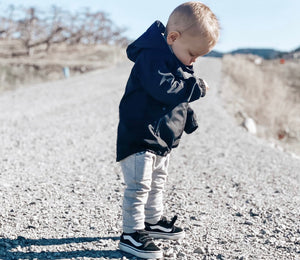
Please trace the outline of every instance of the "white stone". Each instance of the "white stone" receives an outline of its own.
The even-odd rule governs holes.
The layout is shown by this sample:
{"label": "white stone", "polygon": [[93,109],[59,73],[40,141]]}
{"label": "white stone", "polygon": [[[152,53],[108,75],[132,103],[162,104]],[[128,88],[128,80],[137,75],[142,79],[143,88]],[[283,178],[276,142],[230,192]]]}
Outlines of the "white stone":
{"label": "white stone", "polygon": [[245,121],[244,119],[243,125],[249,133],[256,135],[257,133],[257,129],[255,121],[251,118],[245,118]]}

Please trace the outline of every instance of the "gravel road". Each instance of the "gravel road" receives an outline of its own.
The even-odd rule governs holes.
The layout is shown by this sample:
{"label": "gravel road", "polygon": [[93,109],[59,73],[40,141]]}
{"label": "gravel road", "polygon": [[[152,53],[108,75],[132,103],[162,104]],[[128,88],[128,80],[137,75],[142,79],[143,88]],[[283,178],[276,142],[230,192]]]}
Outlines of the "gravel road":
{"label": "gravel road", "polygon": [[[122,193],[124,188],[123,179],[119,166],[115,161],[115,146],[118,115],[118,106],[131,66],[128,61],[114,67],[60,81],[36,85],[4,93],[0,97],[0,259],[137,259],[117,250],[121,228],[121,213]],[[178,224],[184,227],[188,237],[181,241],[157,241],[164,250],[166,259],[300,259],[300,160],[272,147],[268,143],[249,134],[242,128],[236,126],[234,120],[226,113],[218,94],[222,90],[221,59],[203,58],[195,66],[200,75],[211,85],[207,97],[192,104],[198,116],[199,128],[194,134],[184,136],[180,145],[171,155],[170,172],[165,195],[166,215],[170,217],[177,213],[179,217]]]}

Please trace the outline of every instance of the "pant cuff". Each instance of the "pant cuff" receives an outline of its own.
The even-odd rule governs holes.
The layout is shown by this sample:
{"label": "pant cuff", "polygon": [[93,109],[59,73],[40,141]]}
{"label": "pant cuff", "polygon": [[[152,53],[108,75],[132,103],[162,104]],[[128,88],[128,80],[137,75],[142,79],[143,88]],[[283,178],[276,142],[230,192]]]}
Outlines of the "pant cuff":
{"label": "pant cuff", "polygon": [[145,221],[146,222],[153,225],[154,224],[155,224],[162,218],[160,217],[156,217],[154,218],[146,218]]}

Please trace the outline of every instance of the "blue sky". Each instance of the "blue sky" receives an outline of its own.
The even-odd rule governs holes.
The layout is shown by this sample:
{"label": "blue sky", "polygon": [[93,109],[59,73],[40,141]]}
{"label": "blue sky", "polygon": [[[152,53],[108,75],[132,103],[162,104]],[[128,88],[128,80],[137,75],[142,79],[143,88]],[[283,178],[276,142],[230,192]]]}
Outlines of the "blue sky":
{"label": "blue sky", "polygon": [[[222,28],[220,40],[215,49],[221,51],[228,51],[240,48],[274,48],[280,50],[288,51],[300,47],[300,0],[253,0],[249,1],[227,0],[202,0],[203,3],[207,4],[218,17]],[[105,11],[117,26],[128,28],[126,35],[132,39],[136,38],[148,28],[155,20],[159,20],[166,24],[170,12],[177,6],[186,1],[168,0],[150,0],[146,1],[138,0],[69,0],[47,0],[43,1],[39,0],[0,0],[0,7],[2,11],[10,4],[26,6],[35,6],[47,11],[52,4],[74,12],[88,6],[91,11]]]}

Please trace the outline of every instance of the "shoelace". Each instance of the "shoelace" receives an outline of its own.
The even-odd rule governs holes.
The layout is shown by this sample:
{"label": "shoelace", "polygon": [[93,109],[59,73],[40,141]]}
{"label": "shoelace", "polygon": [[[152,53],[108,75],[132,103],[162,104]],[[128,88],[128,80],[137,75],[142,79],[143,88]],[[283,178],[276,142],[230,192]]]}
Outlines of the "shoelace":
{"label": "shoelace", "polygon": [[172,219],[171,221],[168,221],[166,217],[163,216],[160,221],[166,225],[166,226],[170,228],[173,227],[177,219],[177,215],[175,215]]}

